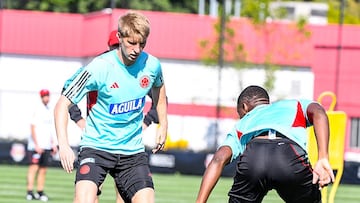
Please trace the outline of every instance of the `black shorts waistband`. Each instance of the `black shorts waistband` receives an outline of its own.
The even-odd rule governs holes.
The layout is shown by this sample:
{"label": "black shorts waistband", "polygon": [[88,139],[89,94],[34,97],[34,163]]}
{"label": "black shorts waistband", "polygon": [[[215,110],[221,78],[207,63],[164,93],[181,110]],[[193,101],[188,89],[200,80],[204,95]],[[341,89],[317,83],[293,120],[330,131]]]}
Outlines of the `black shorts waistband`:
{"label": "black shorts waistband", "polygon": [[[277,131],[275,131],[275,137],[282,138],[288,138],[286,136],[281,133]],[[265,131],[260,134],[256,136],[269,136],[269,131]]]}

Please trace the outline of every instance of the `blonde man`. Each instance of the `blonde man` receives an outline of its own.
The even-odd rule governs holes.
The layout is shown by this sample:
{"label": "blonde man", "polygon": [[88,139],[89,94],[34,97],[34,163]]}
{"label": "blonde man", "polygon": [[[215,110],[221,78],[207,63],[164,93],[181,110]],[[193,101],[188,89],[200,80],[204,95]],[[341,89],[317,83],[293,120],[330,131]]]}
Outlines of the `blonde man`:
{"label": "blonde man", "polygon": [[75,157],[68,143],[67,135],[68,107],[79,102],[82,98],[90,92],[96,92],[96,96],[92,98],[84,132],[80,145],[80,150],[78,160],[79,164],[76,175],[75,195],[74,202],[78,203],[87,202],[94,202],[99,191],[99,187],[105,179],[108,173],[114,178],[118,191],[125,202],[150,202],[154,202],[154,188],[148,162],[148,158],[142,140],[142,127],[145,98],[148,92],[152,91],[153,97],[159,117],[159,126],[156,138],[158,144],[153,153],[163,149],[167,133],[167,109],[165,85],[159,60],[155,57],[143,51],[150,32],[150,23],[144,15],[136,12],[130,12],[120,17],[118,27],[119,48],[100,55],[74,75],[73,80],[66,88],[59,99],[55,108],[55,122],[59,145],[59,153],[62,166],[69,173],[73,171],[73,165]]}

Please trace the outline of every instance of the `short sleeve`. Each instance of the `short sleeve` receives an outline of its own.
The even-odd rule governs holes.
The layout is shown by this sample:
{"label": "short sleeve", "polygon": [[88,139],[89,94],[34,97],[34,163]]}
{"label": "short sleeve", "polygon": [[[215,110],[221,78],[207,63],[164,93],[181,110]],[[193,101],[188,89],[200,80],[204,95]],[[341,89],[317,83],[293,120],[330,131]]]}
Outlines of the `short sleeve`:
{"label": "short sleeve", "polygon": [[164,84],[164,80],[161,67],[160,63],[157,65],[159,66],[157,75],[155,79],[154,84],[155,87],[159,87],[163,85]]}
{"label": "short sleeve", "polygon": [[67,82],[64,86],[64,90],[62,94],[69,99],[72,103],[76,104],[80,102],[81,100],[88,92],[97,90],[98,88],[98,81],[102,81],[105,79],[103,75],[100,70],[104,70],[108,64],[104,64],[106,63],[103,59],[96,58],[90,63],[86,66],[77,71],[71,78],[67,80]]}
{"label": "short sleeve", "polygon": [[303,114],[304,112],[304,116],[306,119],[306,123],[307,127],[311,126],[311,125],[308,119],[307,114],[307,110],[308,106],[312,103],[317,103],[317,102],[311,100],[303,99],[301,100],[299,100],[301,107]]}
{"label": "short sleeve", "polygon": [[236,128],[235,128],[229,133],[228,133],[225,139],[221,145],[219,146],[228,146],[230,147],[232,151],[232,155],[231,162],[235,160],[240,154],[242,150],[241,149],[240,141],[239,140],[237,134]]}
{"label": "short sleeve", "polygon": [[73,74],[70,78],[66,80],[63,87],[62,92],[66,91],[65,90],[71,83],[78,74],[82,71],[83,67],[79,68],[75,73],[76,74]]}

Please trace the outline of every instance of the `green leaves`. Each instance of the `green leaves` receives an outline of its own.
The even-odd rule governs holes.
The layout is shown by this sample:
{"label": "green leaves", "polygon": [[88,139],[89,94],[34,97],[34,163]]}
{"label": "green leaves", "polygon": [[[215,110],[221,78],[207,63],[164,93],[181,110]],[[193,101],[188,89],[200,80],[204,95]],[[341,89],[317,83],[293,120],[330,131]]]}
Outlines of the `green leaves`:
{"label": "green leaves", "polygon": [[111,8],[114,3],[115,8],[142,10],[164,11],[171,12],[197,13],[197,1],[183,0],[119,0],[33,0],[29,1],[19,0],[7,0],[3,2],[3,7],[7,9],[37,10],[42,11],[58,12],[77,13],[88,13],[101,10],[105,8]]}

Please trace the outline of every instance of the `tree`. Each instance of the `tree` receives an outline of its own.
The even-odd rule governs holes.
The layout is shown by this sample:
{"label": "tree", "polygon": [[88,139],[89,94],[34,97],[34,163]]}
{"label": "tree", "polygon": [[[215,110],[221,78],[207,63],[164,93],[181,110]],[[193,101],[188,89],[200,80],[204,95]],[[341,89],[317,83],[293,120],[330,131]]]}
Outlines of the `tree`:
{"label": "tree", "polygon": [[[360,1],[358,0],[344,0],[345,2],[344,15],[344,24],[360,24]],[[313,0],[311,1],[318,2],[323,2],[328,4],[329,8],[327,18],[328,16],[328,23],[333,24],[337,24],[339,23],[340,9],[340,5],[342,0]],[[303,0],[293,0],[296,1],[305,1]]]}
{"label": "tree", "polygon": [[110,8],[114,6],[114,8],[133,9],[140,10],[144,10],[165,11],[172,12],[197,13],[197,1],[181,0],[116,0],[0,0],[3,8],[10,9],[36,10],[45,11],[56,12],[79,13],[87,13],[101,10],[105,8]]}
{"label": "tree", "polygon": [[[360,24],[360,3],[355,1],[356,0],[345,0],[344,17],[343,22],[346,24]],[[340,6],[341,0],[330,0],[328,3],[329,7],[328,16],[328,22],[333,24],[337,24],[339,23],[340,15]]]}
{"label": "tree", "polygon": [[[215,40],[205,39],[200,41],[200,46],[202,49],[202,59],[205,64],[214,67],[217,65],[219,72],[218,84],[221,83],[221,70],[225,62],[230,67],[234,67],[240,70],[246,68],[258,67],[256,65],[251,63],[248,58],[249,54],[244,44],[245,39],[238,35],[237,35],[235,27],[239,30],[241,29],[241,24],[236,24],[236,27],[231,25],[232,20],[231,17],[224,14],[224,0],[221,0],[219,11],[219,17],[214,25],[214,29],[216,37]],[[267,23],[268,17],[272,15],[269,9],[270,0],[242,0],[243,6],[241,12],[242,16],[246,16],[250,21],[257,34],[262,36],[265,40],[264,44],[267,46],[267,52],[264,57],[266,59],[262,65],[265,71],[265,79],[263,86],[270,92],[274,89],[275,77],[275,71],[279,69],[279,66],[274,63],[272,58],[281,46],[287,43],[294,43],[294,39],[290,39],[286,36],[281,37],[283,42],[278,46],[270,45],[269,44],[273,35],[278,28],[276,23]],[[307,37],[311,34],[306,30],[305,21],[301,20],[296,25],[290,24],[289,29],[298,34],[297,36],[297,40],[307,40]],[[216,110],[216,120],[214,132],[215,138],[214,146],[217,147],[218,127],[218,119],[220,116],[221,105],[220,100],[220,85],[218,87]],[[240,89],[242,89],[241,72],[239,70],[240,78]],[[287,50],[282,51],[287,52]]]}
{"label": "tree", "polygon": [[[126,9],[147,10],[160,11],[173,12],[192,13],[196,14],[198,11],[198,0],[118,0],[0,0],[0,8],[12,9],[33,10],[56,12],[79,13],[87,13],[101,10],[105,8],[121,8]],[[272,1],[268,0],[240,0],[243,6],[241,12],[243,17],[249,17],[256,21],[261,21],[263,17],[268,16],[270,14],[267,8],[268,4]],[[345,0],[344,24],[360,24],[360,0]],[[339,19],[339,14],[340,0],[292,0],[295,1],[302,1],[309,2],[311,1],[328,3],[329,7],[328,18],[328,23],[338,23]],[[205,1],[207,9],[209,6],[209,0]],[[254,11],[262,11],[260,12],[252,13]]]}
{"label": "tree", "polygon": [[[262,65],[265,71],[265,76],[264,87],[270,91],[273,90],[275,81],[275,72],[280,67],[273,62],[273,57],[278,50],[281,50],[285,43],[294,43],[294,39],[289,39],[286,35],[286,33],[281,33],[277,32],[276,34],[284,35],[282,38],[282,42],[274,45],[274,43],[270,45],[272,36],[277,29],[278,24],[274,23],[268,23],[267,20],[272,14],[269,9],[270,0],[242,0],[242,5],[241,16],[247,17],[251,22],[253,27],[257,34],[265,39],[263,44],[267,47],[267,51],[264,56],[265,60]],[[228,66],[234,67],[240,70],[246,68],[250,68],[257,66],[249,61],[249,54],[245,46],[245,39],[243,39],[236,34],[236,30],[231,25],[231,17],[227,15],[224,28],[224,47],[227,47],[224,51],[225,61]],[[200,46],[203,51],[202,61],[207,65],[213,66],[219,64],[220,45],[221,47],[220,40],[205,39],[200,41]],[[289,29],[298,36],[298,42],[305,40],[310,36],[310,32],[306,28],[306,20],[299,20],[301,21],[288,25]],[[220,28],[220,16],[214,25],[215,35],[219,39],[221,31]],[[290,54],[283,57],[293,57]],[[219,13],[223,12],[221,7],[219,12]],[[280,12],[281,16],[285,13]],[[239,25],[236,29],[240,30]]]}

